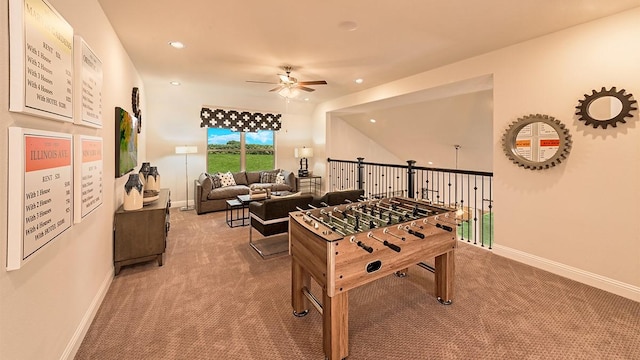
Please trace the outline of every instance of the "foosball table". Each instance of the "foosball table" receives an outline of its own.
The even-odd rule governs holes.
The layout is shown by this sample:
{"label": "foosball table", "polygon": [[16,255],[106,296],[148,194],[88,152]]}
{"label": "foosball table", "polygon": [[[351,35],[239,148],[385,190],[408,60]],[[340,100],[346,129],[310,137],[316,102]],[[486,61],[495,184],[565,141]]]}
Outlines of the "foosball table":
{"label": "foosball table", "polygon": [[[435,296],[442,304],[450,304],[453,296],[454,266],[454,252],[457,246],[456,237],[456,209],[433,205],[424,201],[398,197],[387,198],[297,211],[289,214],[289,251],[292,258],[292,303],[294,316],[303,316],[308,314],[310,304],[323,315],[323,346],[325,355],[329,360],[348,357],[348,291],[394,273],[399,276],[405,276],[410,265],[423,264],[435,273]],[[311,277],[322,287],[322,299],[321,303],[311,292]],[[435,258],[433,266],[425,265],[422,261]]]}

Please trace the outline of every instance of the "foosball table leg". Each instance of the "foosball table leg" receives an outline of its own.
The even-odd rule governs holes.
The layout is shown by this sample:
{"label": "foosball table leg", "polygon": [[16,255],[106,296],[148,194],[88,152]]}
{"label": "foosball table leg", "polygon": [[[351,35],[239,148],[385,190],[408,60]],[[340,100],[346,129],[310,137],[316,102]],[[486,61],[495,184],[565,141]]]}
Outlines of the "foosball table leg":
{"label": "foosball table leg", "polygon": [[435,289],[437,300],[444,305],[449,305],[452,303],[453,293],[453,285],[455,270],[454,251],[450,251],[435,257]]}
{"label": "foosball table leg", "polygon": [[296,316],[301,317],[307,315],[309,307],[309,302],[304,293],[304,289],[310,289],[310,274],[294,259],[292,259],[292,290],[291,288],[293,313]]}
{"label": "foosball table leg", "polygon": [[323,291],[323,344],[325,356],[330,360],[337,360],[346,358],[348,355],[348,293],[344,292],[337,294],[332,297],[328,296],[326,291]]}

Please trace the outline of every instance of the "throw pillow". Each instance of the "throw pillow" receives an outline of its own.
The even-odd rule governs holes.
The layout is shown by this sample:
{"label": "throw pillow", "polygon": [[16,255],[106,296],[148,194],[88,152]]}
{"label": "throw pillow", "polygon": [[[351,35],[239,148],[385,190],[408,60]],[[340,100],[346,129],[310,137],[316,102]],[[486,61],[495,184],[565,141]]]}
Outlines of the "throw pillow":
{"label": "throw pillow", "polygon": [[232,186],[236,185],[233,175],[230,171],[226,173],[218,173],[217,175],[219,176],[222,188],[223,187]]}
{"label": "throw pillow", "polygon": [[219,175],[218,174],[214,174],[216,175],[211,176],[212,185],[213,189],[219,188],[222,187],[221,179]]}
{"label": "throw pillow", "polygon": [[284,184],[285,182],[284,176],[281,171],[280,173],[277,174],[275,180],[275,184]]}
{"label": "throw pillow", "polygon": [[277,173],[273,172],[262,172],[261,174],[260,183],[275,183],[276,179]]}

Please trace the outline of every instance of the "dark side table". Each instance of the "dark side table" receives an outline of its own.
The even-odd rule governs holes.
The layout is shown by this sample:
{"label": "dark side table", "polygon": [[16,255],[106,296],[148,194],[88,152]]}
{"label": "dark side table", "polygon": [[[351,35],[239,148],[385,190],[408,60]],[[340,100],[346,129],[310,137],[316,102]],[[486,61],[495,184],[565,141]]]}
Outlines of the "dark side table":
{"label": "dark side table", "polygon": [[226,200],[226,209],[225,216],[226,222],[229,227],[245,226],[249,223],[244,221],[248,219],[248,212],[245,212],[245,209],[248,209],[248,205],[245,205],[244,202],[237,199]]}

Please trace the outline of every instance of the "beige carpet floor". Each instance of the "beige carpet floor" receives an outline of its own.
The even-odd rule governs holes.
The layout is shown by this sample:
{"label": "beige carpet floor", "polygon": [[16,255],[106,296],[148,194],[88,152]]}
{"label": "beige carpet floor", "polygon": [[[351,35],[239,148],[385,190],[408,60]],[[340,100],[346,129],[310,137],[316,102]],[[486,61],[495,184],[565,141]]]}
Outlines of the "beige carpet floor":
{"label": "beige carpet floor", "polygon": [[[640,303],[635,302],[495,255],[489,251],[461,243],[456,256],[456,278],[454,303],[449,306],[440,305],[433,296],[433,274],[413,266],[406,278],[390,276],[350,292],[349,333],[350,359],[640,359]],[[159,268],[155,262],[125,267],[113,281],[75,359],[323,359],[321,317],[313,308],[305,318],[293,317],[290,302],[290,259],[288,255],[263,260],[248,245],[248,227],[229,228],[224,222],[224,212],[203,215],[172,209],[165,265]],[[312,291],[321,296],[316,285]]]}

